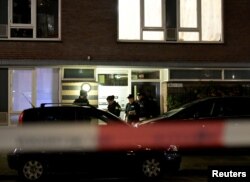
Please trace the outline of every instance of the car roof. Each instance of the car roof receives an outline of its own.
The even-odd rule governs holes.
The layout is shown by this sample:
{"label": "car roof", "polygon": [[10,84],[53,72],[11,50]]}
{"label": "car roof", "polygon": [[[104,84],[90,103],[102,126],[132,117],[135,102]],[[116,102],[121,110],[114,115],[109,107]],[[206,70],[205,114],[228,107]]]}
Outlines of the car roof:
{"label": "car roof", "polygon": [[220,100],[235,99],[250,99],[250,97],[248,96],[223,96],[219,97],[218,96],[214,97],[208,97],[195,100],[191,102],[185,104],[179,107],[183,107],[185,108],[192,105],[197,103],[202,102],[209,100]]}
{"label": "car roof", "polygon": [[128,125],[125,121],[113,114],[109,112],[95,107],[96,106],[90,105],[84,105],[66,104],[64,105],[63,103],[61,106],[61,103],[52,104],[48,103],[49,104],[41,104],[41,106],[39,107],[35,107],[27,109],[26,109],[22,112],[27,114],[23,114],[25,115],[31,115],[27,113],[36,113],[39,112],[43,110],[52,110],[52,113],[54,109],[56,112],[61,109],[70,109],[70,111],[74,110],[79,111],[86,111],[86,113],[93,113],[93,112],[100,116],[103,115],[108,116],[109,119],[112,120],[118,121],[118,124],[120,121],[120,123]]}

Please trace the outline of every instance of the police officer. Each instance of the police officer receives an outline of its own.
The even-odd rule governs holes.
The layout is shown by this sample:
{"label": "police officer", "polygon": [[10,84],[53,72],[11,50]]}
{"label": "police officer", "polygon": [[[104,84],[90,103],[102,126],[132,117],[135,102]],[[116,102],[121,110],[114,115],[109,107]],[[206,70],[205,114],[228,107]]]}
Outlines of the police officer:
{"label": "police officer", "polygon": [[143,120],[151,117],[151,113],[149,100],[148,99],[144,93],[142,92],[141,92],[137,94],[138,98],[138,103],[140,107],[140,116],[139,114],[140,120]]}
{"label": "police officer", "polygon": [[126,119],[129,124],[130,122],[130,124],[139,122],[140,107],[138,103],[134,101],[134,95],[130,94],[127,98],[128,98],[128,102],[125,109]]}
{"label": "police officer", "polygon": [[121,106],[114,100],[115,96],[113,95],[109,96],[108,96],[106,100],[107,100],[108,104],[108,111],[119,117],[120,115],[121,110]]}
{"label": "police officer", "polygon": [[79,105],[89,105],[89,102],[87,98],[87,92],[83,90],[80,90],[80,96],[78,98],[74,100],[74,104]]}

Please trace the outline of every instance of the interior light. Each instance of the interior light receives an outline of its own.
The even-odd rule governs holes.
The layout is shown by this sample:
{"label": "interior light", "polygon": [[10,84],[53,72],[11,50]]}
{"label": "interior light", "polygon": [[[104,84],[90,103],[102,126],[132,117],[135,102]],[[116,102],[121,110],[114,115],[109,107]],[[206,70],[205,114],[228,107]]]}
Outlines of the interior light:
{"label": "interior light", "polygon": [[91,88],[90,84],[86,83],[83,83],[81,87],[82,89],[83,90],[87,92],[88,92],[92,89]]}

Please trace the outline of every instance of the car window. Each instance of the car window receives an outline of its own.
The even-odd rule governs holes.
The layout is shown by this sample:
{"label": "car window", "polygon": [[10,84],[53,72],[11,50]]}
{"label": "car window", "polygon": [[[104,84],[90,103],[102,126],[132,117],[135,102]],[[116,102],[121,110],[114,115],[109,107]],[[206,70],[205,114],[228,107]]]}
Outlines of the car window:
{"label": "car window", "polygon": [[250,100],[246,98],[226,98],[222,99],[219,109],[219,116],[228,117],[235,117],[246,116],[250,116]]}
{"label": "car window", "polygon": [[213,117],[213,110],[215,106],[215,104],[214,100],[205,100],[201,102],[197,102],[196,104],[190,105],[190,107],[187,107],[179,112],[176,116],[175,118],[182,119],[186,119],[203,118],[208,118]]}
{"label": "car window", "polygon": [[60,110],[59,111],[61,115],[61,120],[64,121],[72,121],[76,120],[76,112],[74,108],[72,107],[73,108],[69,107],[62,107],[58,109]]}
{"label": "car window", "polygon": [[78,107],[80,108],[75,108],[76,112],[76,120],[77,122],[90,123],[91,121],[92,111],[91,113],[90,109],[86,108]]}
{"label": "car window", "polygon": [[62,121],[63,118],[58,109],[53,107],[49,107],[45,108],[41,108],[41,113],[40,111],[41,120],[46,121]]}
{"label": "car window", "polygon": [[42,108],[40,112],[41,120],[46,121],[59,121],[66,122],[64,121],[71,122],[90,122],[90,118],[91,112],[88,112],[88,110],[83,109],[80,107],[45,107],[47,108]]}
{"label": "car window", "polygon": [[90,108],[79,108],[77,112],[77,120],[83,122],[92,124],[97,125],[107,125],[111,119],[111,118],[108,117],[108,113],[100,111],[101,110]]}
{"label": "car window", "polygon": [[[52,123],[55,122],[76,122],[92,124],[101,125],[107,125],[114,122],[119,123],[125,124],[125,122],[114,115],[108,112],[91,107],[80,107],[64,106],[60,107],[56,106],[51,106],[53,107],[42,107],[35,110],[37,114],[33,116],[36,118],[36,121],[40,121]],[[27,119],[32,120],[27,117]],[[32,113],[34,112],[30,112],[28,113]],[[29,117],[29,114],[25,114],[28,115]]]}

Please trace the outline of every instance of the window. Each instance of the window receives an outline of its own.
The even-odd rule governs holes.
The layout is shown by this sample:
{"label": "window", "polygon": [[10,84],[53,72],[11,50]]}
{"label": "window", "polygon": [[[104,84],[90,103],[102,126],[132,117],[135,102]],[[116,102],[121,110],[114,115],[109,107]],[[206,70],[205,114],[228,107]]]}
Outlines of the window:
{"label": "window", "polygon": [[234,70],[232,69],[230,70],[224,70],[224,79],[227,80],[250,80],[250,70],[246,70],[240,69],[238,70],[234,69]]}
{"label": "window", "polygon": [[2,38],[6,38],[8,34],[7,28],[8,20],[8,0],[0,0],[0,39]]}
{"label": "window", "polygon": [[212,80],[221,80],[222,78],[222,71],[218,69],[219,70],[213,69],[170,69],[169,74],[170,81],[171,80]]}
{"label": "window", "polygon": [[36,81],[36,106],[38,106],[38,107],[43,103],[55,103],[59,102],[58,97],[59,99],[59,69],[57,68],[37,68],[36,71],[37,78]]}
{"label": "window", "polygon": [[143,80],[156,79],[160,79],[160,71],[158,70],[133,70],[132,73],[132,80]]}
{"label": "window", "polygon": [[21,68],[19,69],[10,69],[10,79],[9,98],[10,102],[9,107],[9,113],[10,125],[17,124],[19,114],[25,109],[31,108],[33,104],[35,106],[40,106],[41,103],[58,103],[59,99],[59,68],[45,68],[29,69]]}
{"label": "window", "polygon": [[0,0],[0,39],[9,39],[28,40],[32,39],[47,40],[60,40],[60,8],[61,0]]}
{"label": "window", "polygon": [[104,86],[128,86],[128,75],[126,74],[98,74],[98,83]]}
{"label": "window", "polygon": [[222,27],[222,4],[223,0],[119,0],[118,3],[118,41],[136,41],[151,42],[153,41],[160,42],[223,42]]}
{"label": "window", "polygon": [[94,80],[95,78],[95,69],[85,68],[87,69],[83,68],[85,69],[79,68],[64,68],[63,71],[63,79],[67,80],[71,79],[72,81],[72,79],[79,80]]}

